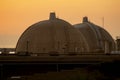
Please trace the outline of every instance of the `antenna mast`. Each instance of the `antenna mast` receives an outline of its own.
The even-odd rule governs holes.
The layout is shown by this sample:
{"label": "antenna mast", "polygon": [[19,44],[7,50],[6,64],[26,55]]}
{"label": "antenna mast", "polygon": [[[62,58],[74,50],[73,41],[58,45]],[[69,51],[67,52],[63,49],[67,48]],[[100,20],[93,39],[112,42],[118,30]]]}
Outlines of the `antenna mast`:
{"label": "antenna mast", "polygon": [[104,29],[104,16],[102,19],[102,24]]}

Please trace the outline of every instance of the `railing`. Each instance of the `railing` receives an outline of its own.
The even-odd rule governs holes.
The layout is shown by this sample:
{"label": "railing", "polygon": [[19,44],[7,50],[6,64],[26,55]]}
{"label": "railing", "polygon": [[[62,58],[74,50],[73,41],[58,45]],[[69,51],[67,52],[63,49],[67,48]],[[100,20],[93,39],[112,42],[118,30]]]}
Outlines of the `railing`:
{"label": "railing", "polygon": [[107,53],[107,54],[103,52],[104,53],[100,52],[77,52],[63,53],[35,53],[21,52],[12,54],[6,53],[1,53],[0,56],[75,56],[88,55],[120,55],[120,51],[114,51],[110,53]]}

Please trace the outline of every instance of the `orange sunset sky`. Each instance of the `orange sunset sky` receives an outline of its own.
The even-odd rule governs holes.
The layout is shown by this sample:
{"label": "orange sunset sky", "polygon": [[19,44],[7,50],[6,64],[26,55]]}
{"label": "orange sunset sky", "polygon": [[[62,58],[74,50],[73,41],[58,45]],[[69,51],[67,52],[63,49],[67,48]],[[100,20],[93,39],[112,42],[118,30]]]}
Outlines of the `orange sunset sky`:
{"label": "orange sunset sky", "polygon": [[18,39],[24,30],[30,26],[31,25],[39,21],[48,19],[49,15],[50,12],[54,11],[58,17],[67,21],[73,24],[81,23],[82,19],[82,17],[87,16],[88,16],[90,21],[98,25],[102,26],[103,24],[103,16],[104,18],[104,28],[113,36],[114,40],[116,36],[120,36],[120,0],[0,0],[0,47],[15,47]]}

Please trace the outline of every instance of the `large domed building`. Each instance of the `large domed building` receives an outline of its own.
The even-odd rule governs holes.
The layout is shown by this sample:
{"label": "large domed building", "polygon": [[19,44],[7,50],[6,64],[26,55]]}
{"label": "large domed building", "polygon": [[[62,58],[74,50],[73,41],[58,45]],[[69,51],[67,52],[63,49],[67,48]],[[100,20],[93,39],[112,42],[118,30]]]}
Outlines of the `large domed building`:
{"label": "large domed building", "polygon": [[89,19],[86,17],[84,17],[83,20],[83,22],[79,24],[74,25],[75,27],[76,28],[84,35],[85,39],[86,40],[88,45],[89,45],[90,49],[90,53],[91,51],[92,53],[95,52],[99,52],[110,53],[110,52],[115,50],[115,43],[112,37],[111,36],[106,30],[99,26],[94,24],[87,20]]}
{"label": "large domed building", "polygon": [[47,20],[41,21],[32,25],[27,29],[25,30],[19,39],[16,47],[16,53],[22,52],[35,53],[50,53],[65,54],[74,53],[89,52],[89,47],[84,37],[80,32],[79,30],[74,27],[69,23],[61,19],[57,18],[56,17],[55,13],[50,13],[50,15],[49,20]]}

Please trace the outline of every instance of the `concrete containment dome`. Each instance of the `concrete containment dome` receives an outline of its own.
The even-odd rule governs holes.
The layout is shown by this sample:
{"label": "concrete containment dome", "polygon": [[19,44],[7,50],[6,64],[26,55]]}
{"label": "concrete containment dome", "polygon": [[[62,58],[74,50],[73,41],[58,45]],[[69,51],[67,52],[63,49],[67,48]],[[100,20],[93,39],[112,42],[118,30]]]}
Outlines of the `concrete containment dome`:
{"label": "concrete containment dome", "polygon": [[61,19],[56,18],[56,17],[55,13],[50,13],[50,17],[49,20],[41,21],[37,23],[34,24],[24,31],[24,32],[19,39],[16,47],[16,53],[22,52],[35,53],[57,53],[62,54],[73,53],[78,52],[76,53],[82,52],[89,51],[89,46],[88,48],[87,42],[85,42],[84,38],[81,34],[78,29],[74,28],[72,25],[65,21]]}
{"label": "concrete containment dome", "polygon": [[113,39],[109,33],[104,29],[101,27],[94,24],[90,22],[89,22],[87,17],[84,17],[83,20],[83,22],[79,24],[74,25],[75,27],[75,28],[79,29],[79,30],[84,36],[90,48],[90,52],[102,52],[109,53],[114,50],[115,50],[115,43]]}

